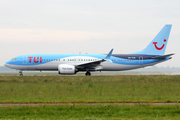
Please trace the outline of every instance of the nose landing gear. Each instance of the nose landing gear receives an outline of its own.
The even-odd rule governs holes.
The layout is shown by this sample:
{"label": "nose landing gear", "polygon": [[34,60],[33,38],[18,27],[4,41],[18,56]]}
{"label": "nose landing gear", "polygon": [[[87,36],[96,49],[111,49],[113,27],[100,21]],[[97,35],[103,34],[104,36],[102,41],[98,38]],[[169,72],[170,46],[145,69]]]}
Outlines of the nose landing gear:
{"label": "nose landing gear", "polygon": [[91,74],[88,70],[85,74],[87,76],[91,76]]}

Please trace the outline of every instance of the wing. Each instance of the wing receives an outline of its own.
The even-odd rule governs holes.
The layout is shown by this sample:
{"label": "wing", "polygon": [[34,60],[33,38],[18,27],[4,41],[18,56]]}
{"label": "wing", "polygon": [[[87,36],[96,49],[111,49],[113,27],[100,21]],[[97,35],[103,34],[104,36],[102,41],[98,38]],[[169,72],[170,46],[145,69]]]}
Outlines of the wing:
{"label": "wing", "polygon": [[82,70],[99,70],[103,68],[101,67],[100,64],[105,61],[112,62],[110,59],[111,55],[112,55],[113,49],[112,49],[105,58],[97,61],[90,62],[77,65],[76,66],[77,69]]}

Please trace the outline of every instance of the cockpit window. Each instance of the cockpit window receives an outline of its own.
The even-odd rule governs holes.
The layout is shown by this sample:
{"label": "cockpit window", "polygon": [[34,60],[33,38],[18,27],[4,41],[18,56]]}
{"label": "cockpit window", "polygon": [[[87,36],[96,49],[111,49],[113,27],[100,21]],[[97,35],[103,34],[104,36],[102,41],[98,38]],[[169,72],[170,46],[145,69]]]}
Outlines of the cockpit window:
{"label": "cockpit window", "polygon": [[18,58],[13,58],[10,60],[16,61],[17,59]]}

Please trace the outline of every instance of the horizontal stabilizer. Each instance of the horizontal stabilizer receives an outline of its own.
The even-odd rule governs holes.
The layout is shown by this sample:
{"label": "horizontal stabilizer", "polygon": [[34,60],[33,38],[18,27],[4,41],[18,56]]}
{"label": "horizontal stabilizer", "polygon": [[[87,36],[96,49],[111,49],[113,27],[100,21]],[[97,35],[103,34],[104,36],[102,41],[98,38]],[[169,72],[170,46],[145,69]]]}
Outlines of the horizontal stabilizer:
{"label": "horizontal stabilizer", "polygon": [[169,54],[160,56],[154,57],[150,57],[153,59],[158,59],[168,57],[174,55],[174,52],[173,54]]}

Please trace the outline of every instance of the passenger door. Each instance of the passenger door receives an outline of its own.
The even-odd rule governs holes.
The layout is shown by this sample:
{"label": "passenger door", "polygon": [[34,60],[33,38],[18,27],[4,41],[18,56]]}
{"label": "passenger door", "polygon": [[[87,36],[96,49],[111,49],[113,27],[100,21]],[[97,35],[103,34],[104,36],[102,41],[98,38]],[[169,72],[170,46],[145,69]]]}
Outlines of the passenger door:
{"label": "passenger door", "polygon": [[23,56],[22,64],[27,64],[27,56]]}
{"label": "passenger door", "polygon": [[139,56],[139,65],[143,65],[143,57],[141,56]]}

